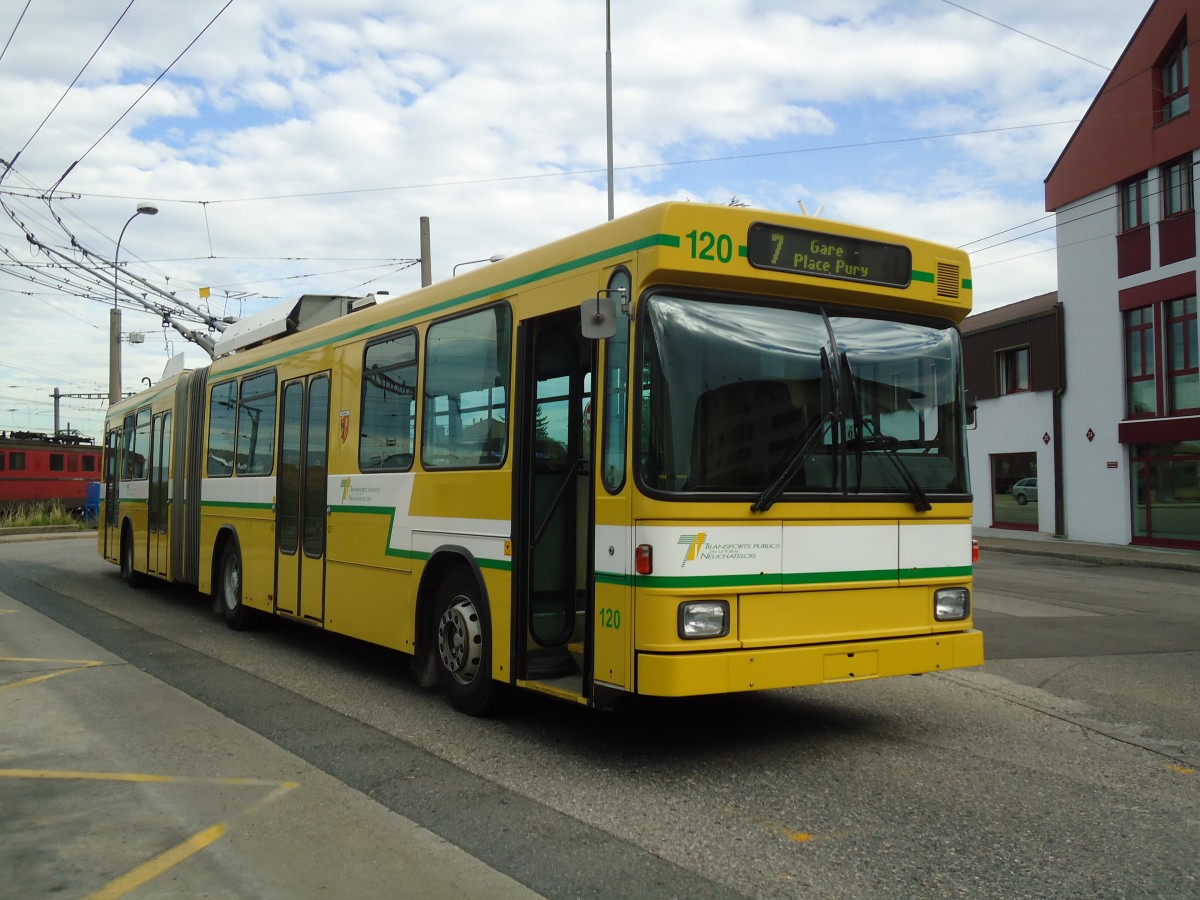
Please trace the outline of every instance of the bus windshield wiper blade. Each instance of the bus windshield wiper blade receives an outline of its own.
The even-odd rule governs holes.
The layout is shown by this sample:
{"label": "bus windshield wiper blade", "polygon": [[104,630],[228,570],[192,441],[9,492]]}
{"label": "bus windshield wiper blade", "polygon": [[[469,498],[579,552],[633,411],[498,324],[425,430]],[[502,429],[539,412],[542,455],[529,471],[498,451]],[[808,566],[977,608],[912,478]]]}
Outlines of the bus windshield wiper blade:
{"label": "bus windshield wiper blade", "polygon": [[855,377],[846,353],[842,352],[840,359],[848,379],[850,399],[855,430],[858,465],[858,476],[861,481],[861,455],[864,449],[880,449],[895,468],[909,491],[915,510],[919,512],[930,511],[932,506],[926,494],[901,457],[897,449],[898,441],[893,437],[876,432],[868,439],[865,432],[867,421],[862,414],[858,398]]}
{"label": "bus windshield wiper blade", "polygon": [[836,419],[837,411],[831,408],[820,421],[815,422],[803,439],[794,446],[785,460],[782,470],[763,491],[751,506],[751,512],[762,512],[767,510],[774,504],[785,487],[790,482],[802,465],[806,456],[816,445],[824,433],[828,425]]}
{"label": "bus windshield wiper blade", "polygon": [[926,494],[901,457],[897,449],[898,441],[889,435],[876,435],[863,441],[864,447],[869,450],[874,449],[882,450],[886,458],[891,462],[905,484],[909,491],[915,510],[919,512],[931,511],[932,506]]}

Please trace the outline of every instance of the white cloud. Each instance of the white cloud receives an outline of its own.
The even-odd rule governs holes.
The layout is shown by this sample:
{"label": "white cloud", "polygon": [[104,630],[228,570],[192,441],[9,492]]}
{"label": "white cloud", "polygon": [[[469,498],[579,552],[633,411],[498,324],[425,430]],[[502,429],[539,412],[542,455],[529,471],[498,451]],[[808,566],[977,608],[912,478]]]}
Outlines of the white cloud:
{"label": "white cloud", "polygon": [[[139,199],[154,199],[162,212],[131,224],[120,249],[131,270],[197,303],[199,287],[213,287],[215,312],[248,313],[303,292],[410,290],[419,282],[415,268],[372,281],[418,253],[418,219],[432,217],[434,277],[447,277],[455,262],[520,251],[605,218],[604,7],[575,0],[519,0],[509,3],[407,0],[262,0],[230,6],[171,71],[72,171],[54,208],[77,241],[110,259],[117,235]],[[612,0],[618,213],[669,197],[724,202],[733,197],[778,209],[825,205],[825,214],[960,245],[1042,216],[1042,180],[1070,134],[1071,126],[989,131],[1078,118],[1105,77],[1102,69],[948,4],[817,0],[667,0],[649,5]],[[185,4],[135,4],[4,181],[3,189],[45,190],[69,169],[224,5],[220,0]],[[0,383],[22,385],[19,401],[0,401],[0,429],[18,425],[7,408],[42,410],[51,389],[104,389],[111,287],[97,286],[86,299],[0,274]],[[0,89],[7,100],[0,156],[9,161],[50,110],[126,5],[122,0],[40,0],[31,6],[0,66]],[[1149,3],[1123,0],[997,0],[979,8],[994,19],[1107,66],[1115,62]],[[991,307],[1055,288],[1052,236],[1045,234],[977,254],[976,303]],[[178,351],[184,343],[151,315],[126,312],[125,326],[153,336],[125,350],[126,388],[159,376],[169,340]],[[69,248],[70,238],[36,198],[3,197],[38,238]],[[0,216],[0,244],[22,260],[35,261],[19,227]],[[87,430],[97,433],[101,403],[89,405]],[[963,137],[913,140],[924,135],[966,133]]]}

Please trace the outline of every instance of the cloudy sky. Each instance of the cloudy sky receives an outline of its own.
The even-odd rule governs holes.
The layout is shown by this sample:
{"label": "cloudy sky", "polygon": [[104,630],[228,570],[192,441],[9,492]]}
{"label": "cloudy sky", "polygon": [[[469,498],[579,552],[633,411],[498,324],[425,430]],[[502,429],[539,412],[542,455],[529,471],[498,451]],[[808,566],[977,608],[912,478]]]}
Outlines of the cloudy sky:
{"label": "cloudy sky", "polygon": [[[105,0],[6,0],[0,8],[0,171],[12,163],[0,187],[0,429],[53,430],[51,392],[105,394],[112,262],[119,234],[141,201],[160,211],[131,221],[120,246],[123,287],[134,277],[216,316],[252,314],[304,293],[404,293],[419,286],[419,219],[431,218],[433,278],[447,278],[455,264],[529,248],[607,219],[605,92],[605,3],[601,0]],[[976,309],[990,308],[1056,289],[1053,230],[1044,210],[1043,180],[1148,8],[1151,0],[611,0],[616,215],[666,199],[746,203],[767,209],[810,212],[962,246],[973,254]],[[122,300],[125,331],[145,334],[124,349],[124,389],[159,378],[168,356],[186,350],[189,364],[206,362],[204,351]],[[61,424],[99,437],[105,401],[64,399]]]}

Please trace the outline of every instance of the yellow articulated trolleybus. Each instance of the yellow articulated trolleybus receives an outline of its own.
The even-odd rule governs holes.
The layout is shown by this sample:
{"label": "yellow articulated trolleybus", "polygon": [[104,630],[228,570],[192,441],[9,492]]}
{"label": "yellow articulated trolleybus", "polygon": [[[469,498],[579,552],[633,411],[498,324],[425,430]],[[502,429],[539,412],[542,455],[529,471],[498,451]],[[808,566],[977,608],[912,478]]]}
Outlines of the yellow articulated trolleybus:
{"label": "yellow articulated trolleybus", "polygon": [[678,203],[660,205],[395,299],[304,297],[284,315],[259,315],[229,326],[208,368],[182,371],[112,408],[106,427],[106,486],[99,547],[133,585],[149,576],[198,586],[236,629],[270,613],[411,654],[422,682],[439,681],[454,706],[473,715],[491,711],[514,686],[600,707],[633,695],[678,697],[862,680],[980,665],[984,644],[971,619],[972,542],[959,324],[970,310],[971,282],[966,254],[949,248],[824,220],[741,208]]}

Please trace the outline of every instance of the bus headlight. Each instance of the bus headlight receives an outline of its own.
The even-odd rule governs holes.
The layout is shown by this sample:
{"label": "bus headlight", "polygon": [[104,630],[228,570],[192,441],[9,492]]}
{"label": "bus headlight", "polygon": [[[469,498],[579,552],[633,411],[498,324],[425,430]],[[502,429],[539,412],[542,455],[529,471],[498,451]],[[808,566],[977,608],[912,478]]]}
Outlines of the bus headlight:
{"label": "bus headlight", "polygon": [[970,591],[965,588],[943,588],[936,591],[934,596],[935,608],[935,620],[940,621],[948,621],[964,619],[970,615]]}
{"label": "bus headlight", "polygon": [[679,608],[678,632],[681,639],[697,639],[725,637],[729,632],[730,623],[729,602],[722,600],[702,600],[682,603]]}

